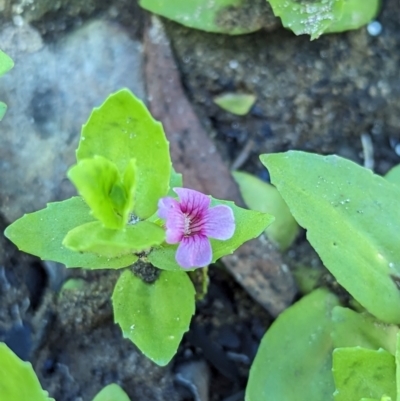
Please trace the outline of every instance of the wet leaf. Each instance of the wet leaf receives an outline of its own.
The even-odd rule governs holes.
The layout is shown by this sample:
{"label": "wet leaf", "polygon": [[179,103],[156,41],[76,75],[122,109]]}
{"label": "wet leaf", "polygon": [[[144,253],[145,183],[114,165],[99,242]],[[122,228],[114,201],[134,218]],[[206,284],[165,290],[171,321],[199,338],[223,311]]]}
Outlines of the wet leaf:
{"label": "wet leaf", "polygon": [[400,293],[396,284],[400,276],[400,248],[398,244],[398,235],[400,223],[400,210],[398,202],[400,198],[400,188],[368,170],[348,160],[335,156],[323,156],[295,151],[285,153],[262,155],[260,159],[270,172],[272,181],[288,205],[297,222],[307,230],[307,238],[318,253],[325,265],[332,273],[340,284],[364,307],[371,313],[386,323],[400,323]]}
{"label": "wet leaf", "polygon": [[24,400],[35,401],[54,401],[54,399],[49,397],[47,392],[43,390],[39,381],[30,363],[21,360],[9,349],[5,343],[0,343],[0,391],[1,399],[5,401],[20,401]]}
{"label": "wet leaf", "polygon": [[161,244],[165,238],[165,231],[160,227],[150,222],[144,221],[139,222],[133,225],[129,225],[123,230],[114,230],[103,227],[101,222],[96,221],[84,224],[73,229],[68,233],[63,241],[63,245],[72,250],[78,252],[88,252],[103,256],[110,258],[118,257],[124,255],[141,252],[149,249],[155,245]]}
{"label": "wet leaf", "polygon": [[67,175],[76,187],[79,193],[90,207],[92,211],[93,216],[100,220],[104,226],[110,229],[118,229],[122,228],[126,225],[129,215],[133,208],[133,203],[135,188],[135,160],[131,159],[127,165],[124,174],[125,179],[124,181],[115,164],[101,156],[95,156],[94,158],[82,160],[68,171]]}
{"label": "wet leaf", "polygon": [[239,93],[225,93],[218,96],[213,99],[214,103],[223,109],[233,114],[242,116],[246,115],[254,104],[256,100],[256,96],[251,94]]}
{"label": "wet leaf", "polygon": [[[334,383],[331,371],[333,346],[330,335],[332,328],[331,314],[332,308],[338,305],[338,300],[334,295],[323,289],[319,289],[304,297],[295,304],[284,311],[275,321],[263,337],[255,359],[251,368],[249,380],[246,390],[246,401],[275,400],[296,401],[300,400],[317,401],[328,401],[333,400]],[[301,390],[301,397],[298,396]]]}
{"label": "wet leaf", "polygon": [[[234,214],[236,227],[234,235],[229,239],[225,241],[210,239],[213,254],[212,263],[224,256],[231,254],[241,245],[245,242],[257,237],[274,221],[274,217],[270,214],[244,209],[237,206],[232,202],[219,200],[212,198],[211,206],[226,205],[232,209]],[[163,244],[162,246],[154,248],[151,253],[147,256],[148,261],[158,268],[165,270],[182,270],[175,260],[175,255],[178,244],[174,245]]]}
{"label": "wet leaf", "polygon": [[122,89],[108,97],[100,107],[94,109],[86,124],[82,128],[81,138],[77,152],[77,162],[99,155],[114,163],[122,175],[133,158],[136,160],[136,184],[134,214],[142,219],[146,219],[156,212],[158,199],[167,194],[168,190],[171,170],[171,162],[169,152],[169,145],[167,141],[161,124],[153,119],[143,102],[138,99],[128,89]]}
{"label": "wet leaf", "polygon": [[[253,32],[259,30],[262,26],[262,22],[260,18],[253,19],[248,16],[244,20],[246,23],[241,22],[237,17],[234,22],[226,25],[220,20],[221,16],[226,15],[233,9],[239,10],[244,5],[242,0],[144,0],[140,0],[139,4],[145,9],[189,27],[211,32],[232,34],[233,35]],[[243,8],[243,14],[249,14],[248,8]]]}
{"label": "wet leaf", "polygon": [[341,17],[339,20],[335,21],[325,29],[324,33],[329,33],[342,32],[359,28],[368,23],[375,18],[379,11],[381,0],[345,0],[343,3],[343,12]]}
{"label": "wet leaf", "polygon": [[276,188],[269,184],[262,181],[256,177],[244,172],[232,172],[233,176],[238,185],[246,205],[253,210],[271,214],[275,217],[275,221],[267,228],[265,232],[268,237],[279,246],[281,250],[287,249],[293,242],[298,234],[299,228],[288,207]]}
{"label": "wet leaf", "polygon": [[359,347],[353,347],[351,348],[339,348],[334,350],[333,355],[333,373],[336,389],[334,396],[335,401],[340,401],[359,400],[365,396],[373,398],[379,399],[384,395],[395,399],[396,395],[396,383],[395,360],[394,356],[382,349],[378,350],[372,350]]}
{"label": "wet leaf", "polygon": [[121,387],[114,383],[112,383],[105,387],[97,394],[93,400],[94,401],[130,401],[130,400],[127,394],[123,391]]}
{"label": "wet leaf", "polygon": [[296,35],[307,34],[311,36],[311,40],[315,39],[325,32],[328,27],[341,19],[343,10],[343,5],[346,0],[304,0],[300,1],[296,0],[268,0],[272,8],[275,15],[281,18],[283,26],[293,31]]}
{"label": "wet leaf", "polygon": [[195,310],[195,290],[186,272],[180,271],[174,272],[162,271],[158,279],[153,284],[146,283],[127,269],[121,275],[115,287],[112,299],[113,303],[115,322],[119,324],[123,332],[124,337],[129,339],[148,357],[157,364],[161,366],[168,364],[176,352],[184,333],[188,330],[191,318]]}
{"label": "wet leaf", "polygon": [[67,200],[60,202],[49,203],[46,208],[33,213],[26,214],[21,218],[17,220],[5,230],[5,236],[15,243],[20,250],[37,256],[44,260],[50,260],[65,264],[68,267],[77,267],[89,269],[114,268],[122,268],[130,265],[137,260],[137,256],[133,255],[128,255],[117,258],[110,258],[104,257],[91,253],[79,253],[71,250],[62,245],[63,240],[69,231],[85,223],[93,222],[94,218],[90,214],[90,209],[81,197],[74,197]]}
{"label": "wet leaf", "polygon": [[14,67],[14,63],[13,61],[7,54],[0,50],[0,76],[2,76],[3,75]]}

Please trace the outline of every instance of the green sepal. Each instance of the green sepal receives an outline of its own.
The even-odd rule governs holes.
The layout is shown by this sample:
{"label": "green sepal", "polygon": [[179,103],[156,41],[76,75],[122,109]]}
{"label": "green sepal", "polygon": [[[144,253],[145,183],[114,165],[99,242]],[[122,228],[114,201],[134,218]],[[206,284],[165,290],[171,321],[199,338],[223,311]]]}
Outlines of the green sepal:
{"label": "green sepal", "polygon": [[145,105],[127,89],[122,89],[108,97],[100,107],[94,109],[86,124],[82,128],[80,143],[76,153],[78,162],[85,159],[90,159],[97,155],[104,157],[115,164],[119,172],[123,174],[132,158],[136,160],[136,181],[135,202],[133,213],[141,219],[146,219],[156,213],[158,200],[167,195],[171,171],[171,163],[169,151],[169,144],[166,138],[161,124],[153,119]]}
{"label": "green sepal", "polygon": [[[211,207],[219,205],[225,205],[231,208],[234,215],[236,228],[233,237],[224,241],[220,240],[210,239],[212,250],[212,263],[224,256],[231,254],[241,245],[245,242],[257,237],[274,221],[274,217],[270,214],[244,209],[237,206],[232,202],[228,201],[217,200],[211,197]],[[177,263],[175,259],[175,254],[179,244],[172,245],[164,244],[158,247],[155,247],[147,257],[148,261],[160,269],[173,271],[183,269]]]}
{"label": "green sepal", "polygon": [[26,400],[33,401],[54,401],[54,399],[49,397],[47,392],[43,390],[32,366],[29,362],[25,362],[20,359],[9,349],[5,343],[0,343],[0,399],[6,401],[22,401]]}
{"label": "green sepal", "polygon": [[135,224],[126,226],[124,230],[114,230],[103,227],[101,222],[95,221],[84,224],[73,229],[68,233],[63,241],[63,245],[72,250],[78,252],[88,252],[107,257],[112,258],[134,253],[138,253],[149,249],[153,246],[161,244],[165,238],[165,231],[160,227],[150,222],[142,221]]}
{"label": "green sepal", "polygon": [[400,196],[400,188],[368,170],[348,160],[335,156],[323,156],[297,151],[260,156],[261,161],[269,170],[272,182],[281,194],[299,225],[307,229],[307,238],[336,279],[359,303],[380,320],[386,323],[400,323],[400,294],[397,284],[400,279],[400,248],[397,243],[400,223],[400,210],[398,200]]}
{"label": "green sepal", "polygon": [[62,244],[63,240],[69,231],[83,224],[93,222],[94,218],[90,213],[90,209],[81,197],[73,197],[69,199],[61,202],[49,203],[46,208],[33,213],[26,214],[21,218],[12,223],[5,231],[5,236],[15,243],[20,250],[37,256],[44,260],[52,260],[63,264],[67,267],[77,267],[89,269],[94,269],[111,268],[116,269],[128,266],[132,264],[138,259],[136,255],[131,254],[116,258],[110,258],[101,256],[91,253],[81,253],[75,252],[67,248]]}
{"label": "green sepal", "polygon": [[334,389],[334,384],[331,371],[333,346],[330,335],[332,328],[331,313],[332,309],[339,304],[337,297],[323,289],[318,289],[303,298],[280,314],[265,334],[262,340],[251,368],[245,396],[246,401],[262,401],[266,400],[293,401],[305,400],[310,401],[331,401]]}
{"label": "green sepal", "polygon": [[118,384],[112,383],[102,389],[95,397],[92,401],[130,401],[129,397],[128,396]]}
{"label": "green sepal", "polygon": [[115,164],[101,156],[95,156],[91,159],[86,159],[82,160],[68,171],[67,175],[76,187],[79,193],[90,207],[94,217],[102,222],[104,226],[110,229],[122,229],[127,222],[129,215],[133,208],[133,204],[135,189],[135,160],[131,159],[127,164],[124,172],[123,179]]}
{"label": "green sepal", "polygon": [[121,275],[115,287],[112,298],[115,322],[119,324],[125,338],[129,338],[142,352],[154,362],[161,366],[168,364],[176,352],[184,333],[188,330],[191,318],[195,310],[195,292],[194,287],[187,274],[182,271],[173,272],[163,271],[155,282],[150,284],[143,281],[129,270],[125,270]]}
{"label": "green sepal", "polygon": [[354,347],[350,348],[338,348],[333,351],[333,366],[332,370],[336,389],[334,396],[335,401],[341,401],[358,400],[366,396],[372,398],[380,399],[383,396],[388,396],[395,400],[396,394],[396,376],[395,359],[393,355],[383,349],[377,350],[372,350],[359,347]]}

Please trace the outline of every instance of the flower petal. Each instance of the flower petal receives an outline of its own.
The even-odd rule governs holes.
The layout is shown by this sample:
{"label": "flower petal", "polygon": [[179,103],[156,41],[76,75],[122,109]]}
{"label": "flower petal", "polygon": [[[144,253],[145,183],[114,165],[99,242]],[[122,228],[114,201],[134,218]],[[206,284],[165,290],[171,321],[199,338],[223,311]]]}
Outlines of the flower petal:
{"label": "flower petal", "polygon": [[234,233],[235,229],[235,222],[233,212],[231,208],[225,205],[218,205],[207,210],[206,214],[204,216],[203,221],[202,234],[215,239],[222,240],[226,240],[232,237]]}
{"label": "flower petal", "polygon": [[173,188],[174,192],[176,192],[179,197],[180,201],[180,206],[183,213],[186,213],[192,217],[201,217],[208,209],[210,205],[211,199],[206,195],[197,191],[185,188]]}
{"label": "flower petal", "polygon": [[159,217],[166,220],[168,216],[169,211],[172,209],[180,209],[179,203],[173,198],[169,197],[164,197],[159,200],[158,205],[158,211],[157,213]]}
{"label": "flower petal", "polygon": [[185,268],[204,267],[211,263],[212,257],[212,251],[210,242],[206,236],[200,235],[193,235],[191,236],[183,237],[181,242],[177,250],[176,255],[176,260],[179,265]]}

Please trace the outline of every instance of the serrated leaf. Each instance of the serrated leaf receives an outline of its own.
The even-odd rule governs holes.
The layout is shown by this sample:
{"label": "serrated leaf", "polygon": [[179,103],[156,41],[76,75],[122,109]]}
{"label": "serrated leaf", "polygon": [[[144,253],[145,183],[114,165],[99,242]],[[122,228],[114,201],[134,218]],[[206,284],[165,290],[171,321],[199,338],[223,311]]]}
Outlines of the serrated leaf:
{"label": "serrated leaf", "polygon": [[330,335],[332,327],[331,314],[332,308],[338,305],[338,298],[324,289],[319,289],[304,297],[295,304],[284,311],[274,322],[263,337],[255,359],[251,367],[249,379],[246,390],[245,401],[277,400],[292,401],[304,400],[311,401],[328,401],[333,400],[334,383],[331,372],[333,347]]}
{"label": "serrated leaf", "polygon": [[9,349],[5,343],[0,343],[0,399],[6,401],[21,401],[25,400],[34,401],[54,401],[54,399],[49,397],[47,392],[43,390],[39,381],[30,363],[21,360]]}
{"label": "serrated leaf", "polygon": [[275,217],[275,221],[265,230],[266,236],[279,246],[281,250],[286,250],[293,242],[298,234],[299,228],[288,207],[276,188],[269,184],[260,180],[256,177],[246,173],[237,171],[232,173],[233,176],[238,185],[243,198],[247,206],[253,210],[271,214]]}
{"label": "serrated leaf", "polygon": [[375,18],[379,11],[381,0],[344,0],[343,5],[342,14],[341,18],[334,22],[325,29],[324,33],[329,33],[342,32],[359,28],[368,23]]}
{"label": "serrated leaf", "polygon": [[13,60],[5,53],[4,52],[0,50],[0,77],[13,68],[14,64]]}
{"label": "serrated leaf", "polygon": [[[274,220],[273,216],[265,213],[244,209],[237,206],[232,202],[228,201],[217,200],[211,197],[211,207],[219,205],[228,205],[232,210],[234,215],[236,227],[234,234],[231,238],[225,241],[210,239],[212,250],[212,263],[222,257],[233,253],[243,243],[259,236]],[[177,263],[175,259],[175,255],[178,244],[172,245],[164,244],[153,249],[146,259],[155,266],[164,270],[181,270],[182,268]]]}
{"label": "serrated leaf", "polygon": [[330,25],[341,19],[343,10],[343,6],[344,0],[303,0],[300,2],[296,0],[269,0],[275,16],[281,17],[283,26],[293,31],[296,35],[307,34],[311,36],[311,40],[315,39],[325,32]]}
{"label": "serrated leaf", "polygon": [[69,231],[85,223],[93,222],[94,218],[90,214],[90,209],[81,197],[74,197],[67,200],[60,202],[49,203],[46,208],[30,214],[26,214],[21,218],[17,220],[5,230],[5,236],[15,243],[20,250],[37,256],[44,260],[50,260],[65,264],[68,267],[79,267],[89,269],[113,268],[115,269],[125,267],[131,265],[138,259],[136,255],[128,255],[113,259],[89,253],[82,254],[71,250],[62,245],[63,240]]}
{"label": "serrated leaf", "polygon": [[1,102],[0,103],[0,121],[2,120],[7,110],[7,105],[5,103]]}
{"label": "serrated leaf", "polygon": [[90,207],[94,217],[101,221],[104,226],[110,229],[120,229],[124,227],[127,222],[129,214],[133,208],[133,201],[135,189],[135,160],[131,159],[127,164],[123,181],[115,163],[114,163],[100,156],[94,156],[94,158],[82,160],[68,171],[67,175],[76,187],[79,193]]}
{"label": "serrated leaf", "polygon": [[93,400],[94,401],[130,401],[129,397],[128,396],[123,390],[121,387],[114,383],[112,383],[105,387],[97,394]]}
{"label": "serrated leaf", "polygon": [[195,290],[186,272],[181,271],[175,272],[162,271],[158,279],[153,283],[147,284],[127,269],[121,275],[115,287],[112,298],[115,322],[119,324],[123,332],[124,337],[129,339],[148,357],[160,366],[168,364],[176,352],[183,335],[188,330],[191,318],[195,310]]}
{"label": "serrated leaf", "polygon": [[256,96],[252,94],[239,93],[235,93],[229,92],[230,93],[225,93],[218,96],[213,99],[214,103],[223,109],[233,114],[241,116],[247,115],[251,108],[254,104],[256,100]]}
{"label": "serrated leaf", "polygon": [[[253,32],[259,30],[262,26],[262,19],[258,14],[256,18],[251,18],[251,5],[245,6],[242,0],[141,0],[139,1],[140,6],[147,10],[172,20],[189,27],[210,32],[223,33],[234,35]],[[232,12],[232,19],[224,23],[225,16],[229,15]],[[244,18],[238,18],[241,7],[243,11]]]}
{"label": "serrated leaf", "polygon": [[160,227],[144,220],[133,225],[129,225],[123,230],[114,230],[103,227],[101,223],[97,221],[84,224],[73,229],[68,233],[63,241],[63,245],[72,250],[78,252],[88,252],[107,257],[112,258],[134,253],[139,253],[163,242],[165,238],[165,231]]}
{"label": "serrated leaf", "polygon": [[367,397],[380,399],[383,395],[388,396],[394,399],[396,396],[396,386],[395,357],[388,352],[382,349],[376,351],[359,347],[351,348],[339,348],[334,350],[333,355],[333,373],[336,390],[334,394],[335,401],[341,401],[358,400],[363,397]]}
{"label": "serrated leaf", "polygon": [[400,210],[398,202],[400,198],[400,188],[368,170],[338,156],[323,156],[295,151],[261,156],[261,161],[269,170],[272,181],[288,205],[297,222],[307,230],[307,238],[318,253],[325,265],[332,273],[340,284],[364,307],[383,322],[390,323],[400,323],[400,293],[396,284],[400,277],[400,248],[398,244],[398,235],[400,224]]}
{"label": "serrated leaf", "polygon": [[82,128],[81,138],[77,152],[77,160],[79,161],[99,155],[116,164],[121,175],[125,171],[131,159],[135,159],[137,169],[134,214],[142,219],[146,219],[156,212],[158,199],[167,194],[171,170],[171,162],[169,152],[169,144],[166,138],[161,124],[153,119],[143,102],[138,99],[127,89],[122,89],[108,97],[100,107],[94,109],[86,124]]}
{"label": "serrated leaf", "polygon": [[396,338],[399,328],[394,325],[388,325],[376,320],[373,316],[365,313],[361,314],[347,308],[338,306],[333,309],[332,316],[332,320],[334,323],[332,334],[333,343],[335,348],[353,347],[358,346],[364,348],[376,350],[382,348],[394,355],[396,347]]}

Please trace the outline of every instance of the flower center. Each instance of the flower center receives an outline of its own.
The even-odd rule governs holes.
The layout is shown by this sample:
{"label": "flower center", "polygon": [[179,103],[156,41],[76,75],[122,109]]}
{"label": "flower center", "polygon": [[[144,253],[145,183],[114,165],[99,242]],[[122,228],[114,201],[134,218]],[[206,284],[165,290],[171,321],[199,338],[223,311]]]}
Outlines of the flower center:
{"label": "flower center", "polygon": [[184,236],[189,236],[196,233],[200,232],[202,228],[202,224],[201,219],[196,216],[194,217],[187,213],[184,213]]}

